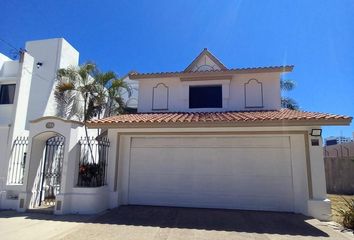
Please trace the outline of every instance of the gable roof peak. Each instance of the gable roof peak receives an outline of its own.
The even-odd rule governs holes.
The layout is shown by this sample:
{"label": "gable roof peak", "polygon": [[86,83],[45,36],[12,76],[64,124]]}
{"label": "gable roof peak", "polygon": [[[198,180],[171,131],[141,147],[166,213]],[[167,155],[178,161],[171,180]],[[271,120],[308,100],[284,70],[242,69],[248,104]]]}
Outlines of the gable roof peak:
{"label": "gable roof peak", "polygon": [[209,67],[213,68],[215,67],[220,69],[212,69],[215,70],[227,70],[227,67],[217,58],[207,49],[209,48],[204,48],[202,52],[190,63],[184,71],[185,72],[202,71],[204,70],[198,70],[198,64],[204,56],[205,58],[205,65],[207,65],[206,62],[206,58],[207,56],[214,65]]}

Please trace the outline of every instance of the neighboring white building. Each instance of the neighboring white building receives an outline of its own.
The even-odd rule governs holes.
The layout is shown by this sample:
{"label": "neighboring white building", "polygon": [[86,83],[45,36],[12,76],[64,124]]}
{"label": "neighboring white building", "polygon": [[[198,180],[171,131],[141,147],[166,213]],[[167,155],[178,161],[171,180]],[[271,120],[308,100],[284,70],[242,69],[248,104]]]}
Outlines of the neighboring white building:
{"label": "neighboring white building", "polygon": [[[282,74],[293,71],[292,66],[229,69],[205,48],[183,72],[147,73],[132,72],[124,78],[135,87],[132,99],[127,102],[128,107],[137,108],[138,113],[128,114],[93,120],[88,124],[92,131],[101,130],[100,135],[92,141],[91,149],[87,148],[90,143],[80,140],[84,133],[83,123],[65,120],[50,116],[41,118],[46,114],[53,115],[55,109],[52,104],[43,104],[47,99],[51,100],[53,85],[48,84],[41,95],[43,103],[37,99],[32,100],[34,112],[25,117],[20,110],[18,116],[24,129],[29,125],[29,136],[25,162],[21,161],[22,155],[11,155],[8,178],[20,171],[21,181],[17,185],[9,180],[3,189],[1,207],[23,211],[40,208],[50,201],[55,214],[80,213],[95,213],[126,204],[278,211],[300,213],[320,219],[330,219],[330,201],[327,200],[321,136],[317,134],[323,125],[349,125],[353,118],[347,116],[297,111],[281,109],[279,80]],[[29,67],[34,72],[38,61],[43,68],[47,62],[38,57],[34,59],[27,54]],[[28,96],[31,106],[31,95],[38,90],[32,87]],[[18,134],[12,134],[12,139],[6,141],[11,144]],[[22,78],[16,87],[22,84]]]}
{"label": "neighboring white building", "polygon": [[331,136],[324,139],[325,140],[325,144],[326,146],[339,144],[351,142],[354,141],[349,137],[340,136],[334,137],[336,136]]}
{"label": "neighboring white building", "polygon": [[[22,188],[26,183],[24,167],[30,162],[29,154],[34,155],[31,150],[34,138],[38,137],[40,142],[46,143],[38,151],[38,158],[48,162],[47,152],[54,147],[56,154],[50,156],[50,161],[56,161],[59,153],[65,155],[62,151],[64,142],[73,142],[77,145],[81,137],[85,136],[81,122],[66,121],[63,127],[61,121],[54,117],[57,113],[57,106],[54,96],[55,88],[57,84],[56,75],[58,69],[79,65],[79,53],[63,38],[42,40],[30,41],[25,44],[25,50],[20,53],[19,60],[13,60],[0,53],[0,176],[0,208],[17,208],[17,202]],[[33,135],[36,131],[36,119],[42,118],[47,119],[53,117],[53,123],[59,121],[56,125],[61,127],[60,133],[51,131],[57,127],[45,126],[45,137]],[[122,93],[128,108],[132,111],[137,108],[137,88],[136,81],[129,80],[128,74],[124,79],[131,85],[133,95],[129,96],[126,92]],[[50,188],[43,175],[39,177],[43,182],[40,192],[46,192],[45,188]],[[90,130],[89,135],[97,134],[96,130]],[[68,127],[72,130],[62,133]],[[55,182],[62,177],[54,178]],[[75,126],[76,132],[70,127]],[[46,196],[40,196],[44,200]]]}
{"label": "neighboring white building", "polygon": [[13,60],[0,53],[0,153],[0,188],[1,192],[6,182],[9,148],[17,137],[22,136],[28,136],[29,125],[29,121],[45,116],[52,116],[56,115],[56,106],[53,93],[56,83],[56,73],[59,68],[64,68],[70,66],[78,66],[79,54],[64,38],[52,39],[26,42],[25,51],[21,53],[19,60]]}

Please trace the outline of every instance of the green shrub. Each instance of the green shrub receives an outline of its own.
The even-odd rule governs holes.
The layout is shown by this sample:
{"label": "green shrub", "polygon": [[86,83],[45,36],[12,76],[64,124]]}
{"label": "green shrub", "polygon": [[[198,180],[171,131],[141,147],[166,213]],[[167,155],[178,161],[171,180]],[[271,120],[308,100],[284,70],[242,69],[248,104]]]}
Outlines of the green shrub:
{"label": "green shrub", "polygon": [[352,229],[354,229],[354,198],[348,200],[342,197],[342,198],[344,201],[344,207],[335,210],[342,218],[342,225],[347,228]]}

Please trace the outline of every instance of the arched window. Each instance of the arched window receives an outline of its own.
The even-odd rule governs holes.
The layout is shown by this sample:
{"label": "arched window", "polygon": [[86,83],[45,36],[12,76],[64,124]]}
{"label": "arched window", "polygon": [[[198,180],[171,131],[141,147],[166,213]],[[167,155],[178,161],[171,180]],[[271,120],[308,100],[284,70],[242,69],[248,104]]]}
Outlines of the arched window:
{"label": "arched window", "polygon": [[245,103],[245,107],[248,108],[263,108],[263,87],[261,82],[260,82],[256,79],[251,79],[246,83],[244,85]]}
{"label": "arched window", "polygon": [[168,110],[168,95],[169,91],[168,87],[164,84],[162,83],[160,83],[153,87],[153,91],[152,108],[154,110]]}

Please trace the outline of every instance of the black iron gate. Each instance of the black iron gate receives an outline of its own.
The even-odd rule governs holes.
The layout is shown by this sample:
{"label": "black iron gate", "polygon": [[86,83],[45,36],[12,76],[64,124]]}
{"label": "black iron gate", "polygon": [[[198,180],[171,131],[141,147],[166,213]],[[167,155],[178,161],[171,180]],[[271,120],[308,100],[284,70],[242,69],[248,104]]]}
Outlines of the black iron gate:
{"label": "black iron gate", "polygon": [[41,186],[39,202],[39,206],[55,206],[55,196],[60,193],[61,185],[61,177],[63,160],[64,148],[64,137],[60,136],[56,136],[47,140],[46,142],[44,159],[41,170]]}

